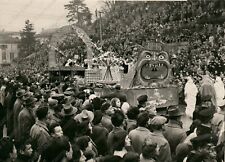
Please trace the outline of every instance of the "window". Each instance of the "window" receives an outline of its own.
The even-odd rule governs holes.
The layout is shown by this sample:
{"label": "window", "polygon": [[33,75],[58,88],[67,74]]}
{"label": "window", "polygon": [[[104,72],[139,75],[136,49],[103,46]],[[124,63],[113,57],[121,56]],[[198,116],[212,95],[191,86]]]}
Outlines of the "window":
{"label": "window", "polygon": [[4,50],[2,50],[2,60],[5,61],[6,61],[6,51]]}
{"label": "window", "polygon": [[7,47],[8,46],[3,44],[1,45],[0,46],[1,49],[6,49]]}
{"label": "window", "polygon": [[10,60],[12,61],[14,58],[14,53],[12,52],[10,52]]}

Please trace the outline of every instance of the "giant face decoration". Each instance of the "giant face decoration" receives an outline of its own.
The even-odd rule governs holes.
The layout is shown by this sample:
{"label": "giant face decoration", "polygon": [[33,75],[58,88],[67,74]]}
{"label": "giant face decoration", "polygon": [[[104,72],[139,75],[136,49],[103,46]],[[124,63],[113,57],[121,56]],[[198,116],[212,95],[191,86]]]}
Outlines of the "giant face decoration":
{"label": "giant face decoration", "polygon": [[133,86],[137,86],[141,84],[141,85],[146,87],[151,85],[151,83],[164,83],[168,80],[170,73],[171,69],[170,67],[169,58],[167,53],[162,51],[143,51],[140,55],[138,60],[137,63],[135,79],[136,81],[133,82]]}

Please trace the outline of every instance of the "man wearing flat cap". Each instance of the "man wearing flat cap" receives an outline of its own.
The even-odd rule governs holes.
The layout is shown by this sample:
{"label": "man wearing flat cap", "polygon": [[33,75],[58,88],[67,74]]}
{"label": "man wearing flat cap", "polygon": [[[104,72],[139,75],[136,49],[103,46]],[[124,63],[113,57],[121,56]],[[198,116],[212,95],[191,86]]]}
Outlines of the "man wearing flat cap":
{"label": "man wearing flat cap", "polygon": [[147,139],[151,140],[157,144],[159,148],[159,155],[158,162],[170,162],[172,161],[171,154],[170,146],[168,142],[164,136],[163,137],[162,129],[164,124],[166,123],[167,119],[165,117],[161,116],[155,116],[150,122],[151,128],[153,132],[151,133]]}
{"label": "man wearing flat cap", "polygon": [[165,124],[164,130],[163,134],[164,136],[168,141],[170,145],[171,153],[173,159],[175,159],[175,154],[176,148],[178,144],[183,142],[186,138],[187,136],[185,131],[182,126],[181,116],[184,114],[180,111],[180,110],[178,106],[170,106],[168,109],[168,115],[167,115],[169,120],[167,124]]}

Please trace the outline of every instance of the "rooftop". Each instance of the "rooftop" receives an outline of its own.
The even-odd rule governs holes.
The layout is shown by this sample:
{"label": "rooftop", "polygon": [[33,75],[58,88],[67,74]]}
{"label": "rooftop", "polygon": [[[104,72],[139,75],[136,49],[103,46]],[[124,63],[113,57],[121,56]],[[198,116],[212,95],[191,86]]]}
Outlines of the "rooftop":
{"label": "rooftop", "polygon": [[4,31],[0,31],[0,43],[3,44],[9,44],[16,43],[16,44],[20,42],[19,38],[17,37],[21,34],[18,32],[10,32],[6,31],[8,32]]}
{"label": "rooftop", "polygon": [[4,36],[0,35],[0,43],[3,44],[14,44],[15,43],[16,44],[20,42],[19,38],[15,38],[7,36]]}

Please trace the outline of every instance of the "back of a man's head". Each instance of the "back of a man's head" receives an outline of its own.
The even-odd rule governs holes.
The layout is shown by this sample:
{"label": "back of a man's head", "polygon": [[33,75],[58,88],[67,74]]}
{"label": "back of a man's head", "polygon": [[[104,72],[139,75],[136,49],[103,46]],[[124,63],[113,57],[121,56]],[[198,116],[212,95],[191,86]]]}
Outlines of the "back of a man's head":
{"label": "back of a man's head", "polygon": [[47,147],[43,153],[42,155],[45,160],[49,162],[61,162],[61,161],[66,155],[66,151],[67,153],[70,149],[70,145],[68,139],[66,137],[62,136],[62,137],[55,139],[53,139],[52,143],[49,145]]}
{"label": "back of a man's head", "polygon": [[128,119],[131,119],[136,120],[139,113],[139,109],[136,107],[132,107],[128,109],[127,114]]}
{"label": "back of a man's head", "polygon": [[126,153],[123,157],[123,161],[126,162],[139,162],[140,160],[139,155],[137,153],[133,152],[130,152]]}
{"label": "back of a man's head", "polygon": [[101,105],[101,109],[102,113],[105,113],[107,109],[108,110],[110,106],[110,103],[106,102],[105,102]]}
{"label": "back of a man's head", "polygon": [[39,106],[36,111],[36,115],[38,119],[38,120],[42,120],[46,118],[48,113],[48,106],[49,105],[43,104]]}
{"label": "back of a man's head", "polygon": [[147,112],[143,112],[139,114],[137,118],[137,122],[138,126],[142,127],[146,127],[147,124],[149,119],[149,114]]}
{"label": "back of a man's head", "polygon": [[124,113],[123,115],[122,111],[114,111],[116,112],[112,115],[111,119],[112,123],[115,127],[118,127],[122,125],[124,120]]}

